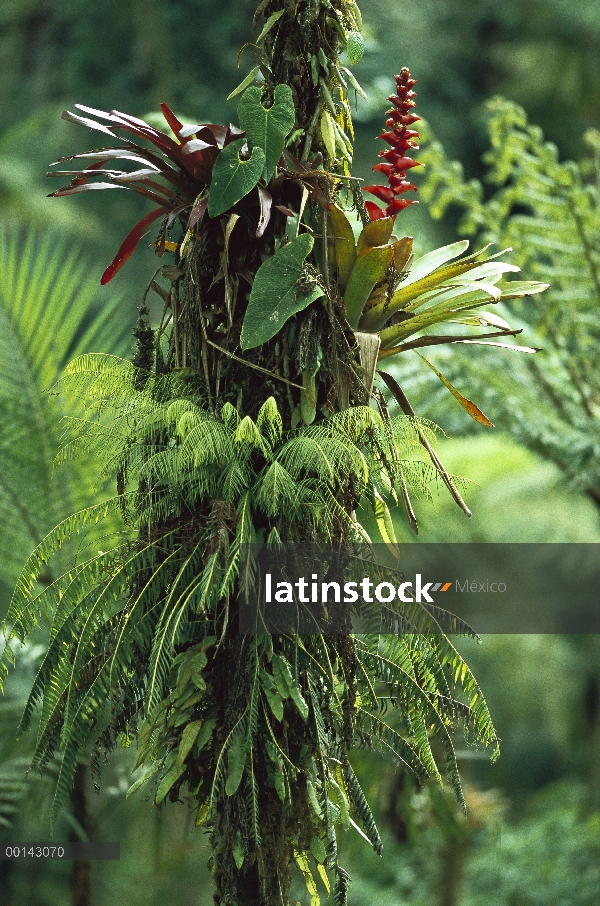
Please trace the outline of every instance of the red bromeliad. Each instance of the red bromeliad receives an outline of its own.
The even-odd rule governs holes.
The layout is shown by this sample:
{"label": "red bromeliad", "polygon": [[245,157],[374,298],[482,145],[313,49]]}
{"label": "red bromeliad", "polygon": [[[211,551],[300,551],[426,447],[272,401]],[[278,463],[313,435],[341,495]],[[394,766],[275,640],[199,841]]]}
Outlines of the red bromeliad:
{"label": "red bromeliad", "polygon": [[407,180],[406,171],[421,164],[408,155],[409,150],[417,150],[419,146],[415,140],[420,134],[409,127],[421,118],[413,112],[415,105],[415,93],[412,89],[417,80],[413,79],[408,68],[402,68],[400,75],[394,76],[397,89],[397,93],[387,98],[394,106],[386,112],[386,129],[379,137],[392,146],[389,150],[380,152],[379,157],[384,158],[385,162],[380,163],[371,169],[384,173],[388,179],[389,186],[379,185],[366,186],[362,189],[387,204],[384,210],[372,202],[366,202],[365,206],[372,221],[390,216],[395,217],[401,210],[416,202],[399,196],[410,190],[417,191],[417,187]]}

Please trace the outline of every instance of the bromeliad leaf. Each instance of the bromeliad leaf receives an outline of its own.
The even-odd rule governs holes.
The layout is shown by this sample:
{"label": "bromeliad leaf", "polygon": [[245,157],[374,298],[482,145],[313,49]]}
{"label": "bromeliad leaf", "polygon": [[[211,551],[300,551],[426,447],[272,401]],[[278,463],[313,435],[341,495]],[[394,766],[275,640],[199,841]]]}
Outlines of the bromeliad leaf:
{"label": "bromeliad leaf", "polygon": [[386,217],[375,221],[371,221],[364,226],[358,238],[357,245],[357,255],[363,253],[374,247],[385,245],[390,238],[394,224],[394,219],[390,217]]}
{"label": "bromeliad leaf", "polygon": [[319,285],[305,293],[299,292],[298,281],[301,275],[305,259],[312,249],[314,239],[306,232],[278,250],[275,255],[265,261],[258,270],[254,281],[242,327],[241,338],[241,346],[243,350],[254,348],[266,342],[278,333],[291,316],[307,307],[312,302],[325,294]]}
{"label": "bromeliad leaf", "polygon": [[488,427],[494,427],[493,423],[485,415],[473,402],[463,396],[425,357],[415,350],[416,354],[428,365],[471,417],[476,421]]}
{"label": "bromeliad leaf", "polygon": [[246,160],[242,160],[239,155],[245,141],[241,139],[230,144],[221,151],[214,166],[208,201],[208,213],[211,218],[215,218],[229,210],[232,206],[246,196],[257,184],[263,171],[265,163],[265,155],[261,147],[255,147],[250,158]]}
{"label": "bromeliad leaf", "polygon": [[348,322],[353,329],[357,327],[365,305],[376,283],[383,277],[393,258],[394,252],[393,248],[387,244],[368,249],[358,256],[352,270],[344,296]]}
{"label": "bromeliad leaf", "polygon": [[160,207],[152,211],[139,221],[127,236],[121,245],[115,257],[103,274],[101,278],[101,284],[104,285],[109,282],[132,255],[139,242],[154,221],[167,212],[167,207]]}
{"label": "bromeliad leaf", "polygon": [[238,115],[241,128],[245,131],[251,148],[263,150],[265,157],[263,176],[266,182],[270,180],[283,151],[286,137],[292,130],[295,120],[295,111],[291,87],[281,84],[275,87],[273,106],[266,108],[261,104],[261,87],[252,85],[243,94],[238,107]]}
{"label": "bromeliad leaf", "polygon": [[356,247],[352,227],[344,211],[339,207],[333,204],[329,208],[328,214],[329,228],[330,256],[335,263],[338,283],[341,289],[345,289],[356,259]]}

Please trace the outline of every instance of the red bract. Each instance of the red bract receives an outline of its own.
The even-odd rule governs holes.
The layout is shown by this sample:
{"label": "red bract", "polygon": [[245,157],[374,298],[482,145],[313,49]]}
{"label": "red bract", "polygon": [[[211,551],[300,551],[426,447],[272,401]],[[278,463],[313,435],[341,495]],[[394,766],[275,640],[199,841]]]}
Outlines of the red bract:
{"label": "red bract", "polygon": [[[162,113],[176,137],[176,142],[170,136],[140,119],[117,111],[107,112],[77,105],[87,116],[64,111],[61,118],[102,132],[123,142],[120,147],[103,149],[74,155],[57,162],[77,160],[91,161],[83,169],[51,171],[48,176],[71,176],[70,184],[53,192],[50,196],[59,197],[96,189],[130,189],[150,199],[158,205],[133,228],[122,243],[117,254],[102,276],[102,284],[107,283],[130,257],[144,234],[160,216],[169,215],[166,225],[190,210],[187,226],[191,230],[199,222],[206,208],[206,196],[214,163],[221,147],[233,138],[225,127],[214,125],[182,125],[166,104],[161,104]],[[106,169],[105,164],[124,160],[143,166],[133,171]],[[152,150],[128,138],[115,135],[115,130],[128,133],[154,146]],[[235,130],[234,139],[246,134]],[[96,182],[95,177],[102,177],[105,181]]]}
{"label": "red bract", "polygon": [[394,76],[397,90],[396,94],[388,97],[393,107],[386,112],[386,125],[389,129],[378,136],[391,146],[390,150],[379,152],[379,156],[387,162],[375,165],[372,169],[387,175],[389,187],[382,185],[374,185],[363,187],[363,191],[367,192],[387,204],[384,210],[372,202],[366,202],[365,206],[372,220],[376,220],[386,217],[394,217],[401,210],[416,201],[396,197],[410,190],[417,191],[417,187],[405,179],[406,171],[421,164],[408,155],[409,150],[418,150],[418,145],[414,139],[418,139],[419,132],[408,127],[420,119],[413,111],[415,104],[415,92],[411,89],[417,82],[411,76],[408,68],[403,68],[400,75]]}

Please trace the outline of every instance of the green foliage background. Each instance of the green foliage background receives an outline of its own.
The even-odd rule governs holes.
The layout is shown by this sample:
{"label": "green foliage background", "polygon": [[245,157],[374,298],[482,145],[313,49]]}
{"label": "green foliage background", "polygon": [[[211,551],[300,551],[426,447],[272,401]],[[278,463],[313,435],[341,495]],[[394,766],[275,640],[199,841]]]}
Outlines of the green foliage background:
{"label": "green foliage background", "polygon": [[[353,901],[378,904],[440,902],[449,884],[450,856],[465,859],[464,882],[457,904],[475,906],[484,902],[592,906],[598,894],[598,730],[588,721],[599,652],[594,639],[502,637],[488,640],[468,657],[483,687],[503,739],[503,755],[495,767],[476,761],[461,762],[473,823],[464,826],[446,801],[438,801],[427,792],[399,791],[389,771],[372,756],[357,756],[355,768],[386,830],[384,864],[358,840],[347,841]],[[141,116],[165,100],[188,117],[228,122],[236,107],[223,101],[251,65],[249,48],[236,70],[237,51],[249,37],[256,0],[103,0],[92,7],[86,0],[4,0],[0,7],[0,213],[3,218],[61,231],[32,240],[31,255],[45,243],[96,280],[114,253],[114,237],[135,221],[134,204],[106,197],[81,205],[46,200],[45,166],[87,139],[57,119],[61,108],[79,102],[103,108],[121,107]],[[487,146],[481,103],[499,92],[522,105],[564,157],[581,158],[583,131],[600,127],[600,21],[595,0],[506,0],[501,5],[490,0],[363,0],[361,7],[367,28],[366,55],[356,74],[371,98],[357,112],[357,175],[367,176],[374,157],[374,141],[394,71],[407,64],[419,80],[418,112],[426,117],[449,155],[462,161],[467,177],[484,175],[480,156]],[[448,468],[477,482],[467,497],[475,516],[470,522],[442,496],[418,507],[423,540],[600,542],[598,510],[588,498],[565,488],[561,472],[502,435],[482,437],[478,428],[473,439],[442,442],[440,454]],[[94,865],[94,903],[207,904],[212,900],[201,837],[181,809],[160,814],[141,799],[122,801],[135,755],[125,748],[108,768],[99,798],[89,791],[92,827],[97,838],[122,840],[122,862]],[[63,364],[74,354],[93,313],[108,308],[106,291],[95,297],[90,283],[70,342],[36,364],[36,351],[23,347],[24,362],[30,363],[28,392],[3,388],[2,405],[12,398],[20,432],[41,400],[46,421],[34,423],[27,439],[3,439],[13,459],[3,471],[26,508],[31,526],[7,505],[3,510],[0,616],[7,606],[6,592],[33,544],[32,531],[41,533],[72,507],[73,479],[64,471],[49,484],[49,460],[30,455],[58,442],[52,399],[44,395]],[[18,750],[8,743],[19,705],[41,651],[32,646],[0,707],[0,793],[18,805],[13,828],[0,827],[3,841],[45,838],[44,783],[21,784],[28,739]],[[33,866],[28,872],[0,862],[0,885],[10,905],[59,906],[69,903],[68,866]],[[97,350],[128,352],[121,340],[140,303],[134,288],[154,265],[154,257],[140,250],[114,283],[121,296],[113,347],[100,338]],[[441,239],[454,240],[455,210],[435,225],[420,205],[401,214],[404,230],[414,234],[422,252]],[[7,297],[2,298],[4,357],[13,361],[18,348],[7,340]],[[56,836],[64,839],[74,821],[66,811]],[[467,417],[460,414],[450,427],[461,433]],[[6,778],[1,767],[11,764],[18,768]]]}

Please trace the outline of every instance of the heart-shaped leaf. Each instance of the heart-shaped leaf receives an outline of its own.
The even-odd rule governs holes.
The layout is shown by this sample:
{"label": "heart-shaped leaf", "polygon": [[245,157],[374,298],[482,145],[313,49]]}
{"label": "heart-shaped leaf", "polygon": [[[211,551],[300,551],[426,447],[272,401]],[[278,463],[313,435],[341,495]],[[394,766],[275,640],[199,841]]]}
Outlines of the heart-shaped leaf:
{"label": "heart-shaped leaf", "polygon": [[241,98],[238,108],[238,116],[241,128],[245,131],[251,148],[259,148],[265,153],[265,159],[263,176],[266,182],[270,181],[284,148],[285,140],[295,124],[295,112],[291,87],[280,83],[275,89],[273,106],[266,108],[261,103],[261,89],[258,85],[247,88]]}
{"label": "heart-shaped leaf", "polygon": [[265,164],[265,155],[260,147],[255,147],[250,158],[246,160],[242,160],[239,155],[244,143],[243,138],[228,145],[220,153],[214,166],[208,201],[208,213],[211,218],[217,217],[230,209],[234,204],[242,199],[257,185]]}
{"label": "heart-shaped leaf", "polygon": [[304,233],[280,249],[263,263],[256,274],[243,323],[241,337],[241,349],[246,350],[260,346],[278,333],[291,316],[307,307],[312,302],[325,294],[319,285],[302,292],[297,284],[300,277],[305,259],[312,249],[313,239],[308,233]]}

